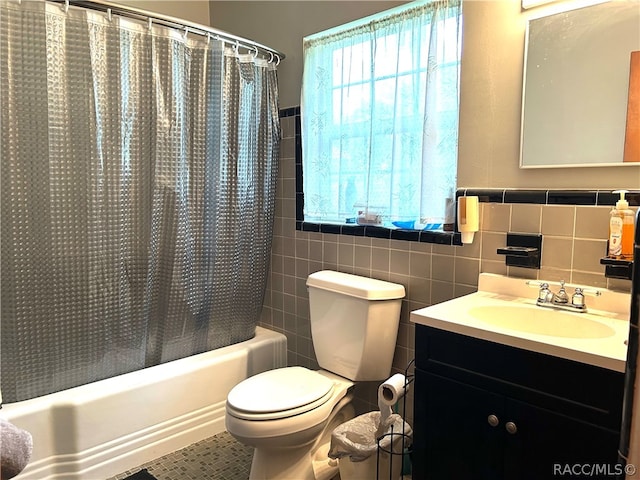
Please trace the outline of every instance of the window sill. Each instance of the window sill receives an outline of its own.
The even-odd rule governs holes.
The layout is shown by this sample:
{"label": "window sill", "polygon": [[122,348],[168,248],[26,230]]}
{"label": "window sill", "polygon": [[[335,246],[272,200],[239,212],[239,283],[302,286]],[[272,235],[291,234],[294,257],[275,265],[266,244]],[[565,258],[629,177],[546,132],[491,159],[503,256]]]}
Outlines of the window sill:
{"label": "window sill", "polygon": [[444,245],[461,246],[461,235],[457,232],[393,229],[377,226],[371,226],[347,224],[323,223],[315,223],[296,221],[296,230],[310,232],[347,235],[418,242]]}

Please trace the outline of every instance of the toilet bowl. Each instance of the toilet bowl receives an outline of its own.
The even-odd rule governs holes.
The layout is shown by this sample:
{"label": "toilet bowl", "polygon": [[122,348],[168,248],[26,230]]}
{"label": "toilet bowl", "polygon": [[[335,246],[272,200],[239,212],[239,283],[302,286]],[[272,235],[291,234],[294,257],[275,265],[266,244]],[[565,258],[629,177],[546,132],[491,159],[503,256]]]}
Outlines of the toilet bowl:
{"label": "toilet bowl", "polygon": [[298,366],[287,367],[261,373],[245,380],[234,387],[227,397],[225,424],[228,432],[240,442],[255,448],[249,480],[329,480],[338,474],[338,463],[328,457],[332,431],[339,425],[355,417],[355,410],[351,402],[354,381],[371,381],[384,379],[389,375],[396,342],[401,302],[405,292],[402,285],[339,272],[321,271],[310,275],[308,281],[311,330],[315,353],[321,370],[312,370]]}
{"label": "toilet bowl", "polygon": [[227,402],[226,430],[241,443],[255,448],[250,477],[251,480],[282,479],[302,480],[306,479],[329,480],[337,471],[337,464],[327,457],[332,429],[356,416],[351,402],[353,382],[326,371],[314,371],[299,367],[286,367],[256,375],[238,385],[230,392]]}

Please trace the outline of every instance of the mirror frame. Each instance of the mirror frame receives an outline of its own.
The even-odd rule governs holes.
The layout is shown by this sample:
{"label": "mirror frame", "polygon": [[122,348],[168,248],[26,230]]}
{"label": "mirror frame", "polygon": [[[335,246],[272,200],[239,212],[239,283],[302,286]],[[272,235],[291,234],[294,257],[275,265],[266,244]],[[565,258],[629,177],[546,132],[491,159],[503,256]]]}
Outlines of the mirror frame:
{"label": "mirror frame", "polygon": [[[566,163],[567,156],[558,155],[553,158],[553,152],[561,150],[560,142],[554,141],[546,150],[548,154],[540,154],[546,159],[539,163],[526,163],[526,153],[527,131],[531,131],[531,119],[527,115],[531,110],[527,111],[527,95],[531,98],[531,79],[527,72],[531,70],[530,62],[531,58],[531,24],[536,21],[556,16],[559,22],[569,14],[580,11],[584,16],[584,9],[617,3],[607,0],[589,0],[588,2],[556,4],[543,8],[541,12],[529,18],[526,24],[524,51],[521,114],[520,137],[519,168],[524,169],[558,168],[595,167],[635,167],[640,166],[640,162],[624,162],[623,157],[628,105],[628,95],[629,89],[625,86],[624,112],[617,112],[623,106],[620,97],[613,108],[616,109],[617,124],[622,124],[622,130],[619,135],[613,134],[609,136],[609,145],[620,142],[620,146],[610,147],[615,150],[601,152],[601,158],[612,156],[618,157],[618,149],[620,154],[620,161],[607,161],[582,163],[578,161]],[[614,84],[619,86],[624,78],[628,82],[630,59],[627,64],[624,73],[618,75],[618,81]],[[579,142],[575,135],[572,139],[568,134],[567,139],[572,143],[564,150],[572,149],[571,145],[578,146]],[[633,1],[624,3],[633,7],[638,5]],[[638,36],[637,49],[640,50],[640,33]],[[600,32],[589,29],[600,38]],[[600,14],[596,19],[601,20],[602,16]],[[540,109],[537,118],[541,118]],[[618,58],[618,65],[623,64]],[[636,50],[635,43],[632,50]],[[584,61],[579,65],[586,65]],[[578,101],[573,105],[579,105]],[[562,58],[559,54],[557,58]],[[640,19],[640,10],[638,15]]]}

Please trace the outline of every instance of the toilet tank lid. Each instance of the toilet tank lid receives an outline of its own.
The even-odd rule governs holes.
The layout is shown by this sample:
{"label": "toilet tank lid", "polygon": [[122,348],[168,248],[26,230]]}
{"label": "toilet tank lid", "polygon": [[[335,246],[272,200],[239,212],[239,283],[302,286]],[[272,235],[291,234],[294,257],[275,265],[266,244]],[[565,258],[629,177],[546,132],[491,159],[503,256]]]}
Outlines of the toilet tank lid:
{"label": "toilet tank lid", "polygon": [[366,277],[328,270],[324,270],[310,274],[307,280],[307,286],[335,292],[369,300],[380,300],[399,299],[405,297],[405,290],[403,285]]}

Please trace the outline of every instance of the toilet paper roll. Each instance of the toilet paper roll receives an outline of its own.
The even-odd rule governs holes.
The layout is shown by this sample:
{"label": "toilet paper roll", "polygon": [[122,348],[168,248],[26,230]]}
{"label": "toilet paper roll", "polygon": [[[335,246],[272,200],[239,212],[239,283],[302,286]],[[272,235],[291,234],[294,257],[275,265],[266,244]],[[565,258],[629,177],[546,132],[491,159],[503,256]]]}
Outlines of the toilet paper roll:
{"label": "toilet paper roll", "polygon": [[407,393],[410,385],[405,385],[406,381],[404,374],[395,374],[379,386],[378,393],[378,401],[379,405],[392,406]]}

